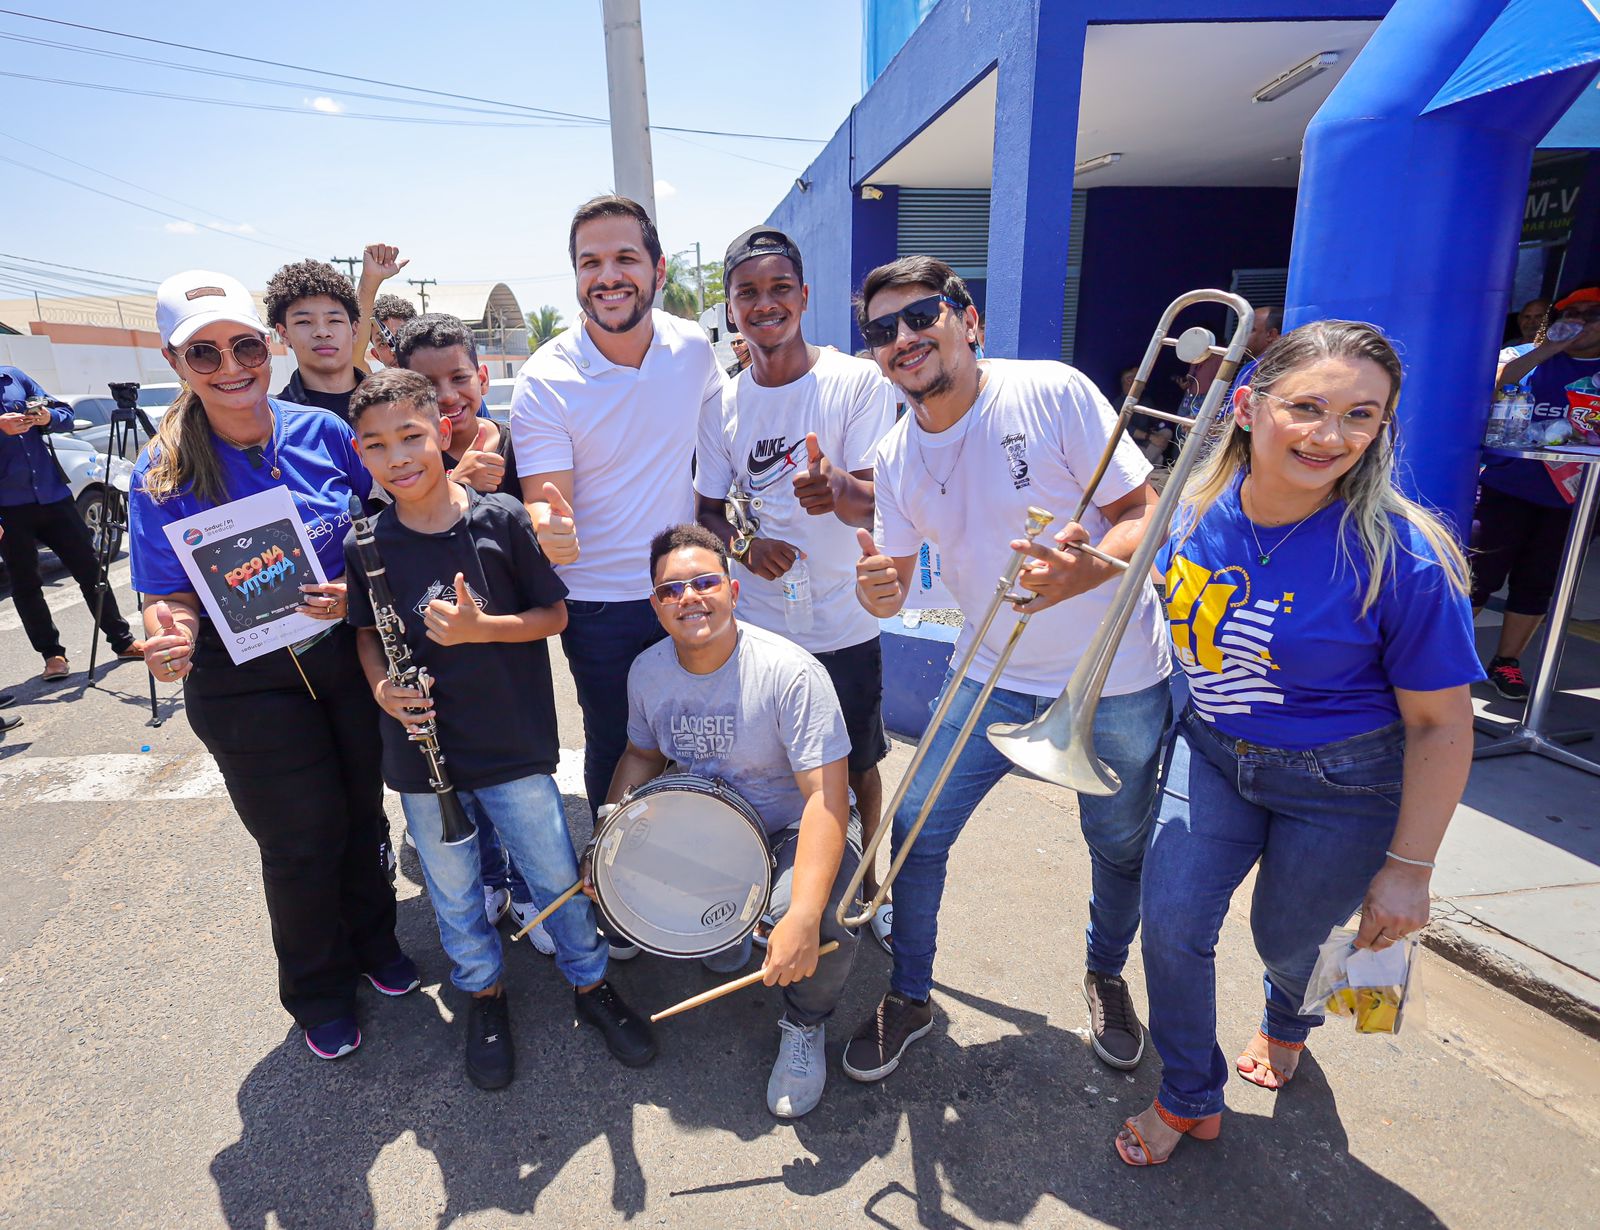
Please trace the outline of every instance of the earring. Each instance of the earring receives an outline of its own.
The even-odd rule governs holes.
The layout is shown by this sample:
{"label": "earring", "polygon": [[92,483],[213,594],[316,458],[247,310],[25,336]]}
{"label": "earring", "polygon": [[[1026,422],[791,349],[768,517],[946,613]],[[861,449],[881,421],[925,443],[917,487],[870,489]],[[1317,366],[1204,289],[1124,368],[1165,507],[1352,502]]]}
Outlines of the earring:
{"label": "earring", "polygon": [[1241,430],[1247,433],[1251,431],[1251,425],[1247,422],[1240,421],[1238,425]]}

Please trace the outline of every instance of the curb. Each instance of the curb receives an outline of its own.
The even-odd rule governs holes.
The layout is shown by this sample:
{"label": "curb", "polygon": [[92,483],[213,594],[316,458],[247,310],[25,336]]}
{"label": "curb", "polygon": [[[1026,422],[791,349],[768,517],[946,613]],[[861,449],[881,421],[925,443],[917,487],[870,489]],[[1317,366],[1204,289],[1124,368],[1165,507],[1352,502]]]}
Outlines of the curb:
{"label": "curb", "polygon": [[1435,899],[1435,918],[1419,937],[1427,948],[1445,959],[1590,1037],[1600,1041],[1600,982],[1476,920],[1446,899]]}

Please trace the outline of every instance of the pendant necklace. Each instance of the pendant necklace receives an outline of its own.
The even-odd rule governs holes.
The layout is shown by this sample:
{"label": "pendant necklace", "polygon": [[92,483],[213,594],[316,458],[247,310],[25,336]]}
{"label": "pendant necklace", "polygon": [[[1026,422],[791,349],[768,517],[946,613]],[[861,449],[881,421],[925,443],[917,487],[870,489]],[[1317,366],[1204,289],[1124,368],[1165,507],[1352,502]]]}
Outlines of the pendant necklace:
{"label": "pendant necklace", "polygon": [[[966,424],[953,461],[943,480],[935,475],[928,464],[923,450],[921,425],[917,423],[918,433],[915,439],[920,463],[930,479],[937,485],[941,496],[947,495],[947,485],[958,467],[965,444],[972,427],[972,420],[978,408],[977,403],[977,397],[965,416]],[[985,382],[985,374],[980,370],[978,386],[979,398]]]}
{"label": "pendant necklace", "polygon": [[1326,499],[1304,517],[1295,523],[1289,530],[1274,546],[1270,552],[1262,548],[1255,524],[1243,507],[1243,494],[1241,486],[1240,496],[1241,512],[1245,517],[1258,553],[1258,563],[1263,566],[1269,565],[1273,554],[1280,550],[1292,535],[1304,524],[1324,508],[1327,503]]}
{"label": "pendant necklace", "polygon": [[[225,443],[245,454],[254,469],[259,469],[263,465],[265,454],[265,443],[250,445],[242,444],[213,427],[213,433]],[[269,437],[272,444],[272,463],[268,470],[273,480],[281,479],[282,475],[278,462],[278,445],[276,416],[269,403],[270,432]]]}

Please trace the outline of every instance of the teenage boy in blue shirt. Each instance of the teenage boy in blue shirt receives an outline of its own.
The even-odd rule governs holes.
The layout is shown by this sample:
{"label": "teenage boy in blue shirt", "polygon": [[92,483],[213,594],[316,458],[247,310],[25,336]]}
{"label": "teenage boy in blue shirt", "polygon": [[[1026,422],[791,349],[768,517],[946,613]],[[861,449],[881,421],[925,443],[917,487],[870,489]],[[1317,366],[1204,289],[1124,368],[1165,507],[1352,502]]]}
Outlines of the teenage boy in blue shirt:
{"label": "teenage boy in blue shirt", "polygon": [[[351,623],[361,630],[358,650],[376,700],[391,720],[382,722],[385,780],[400,794],[457,987],[471,996],[465,1047],[467,1077],[482,1089],[504,1087],[514,1072],[500,939],[482,910],[477,842],[446,845],[425,761],[407,736],[432,715],[459,799],[477,823],[489,818],[539,902],[547,905],[579,877],[560,795],[552,777],[559,753],[547,640],[566,624],[565,588],[539,550],[529,516],[518,500],[449,481],[443,460],[452,428],[442,419],[432,384],[418,373],[394,368],[367,379],[352,397],[351,414],[362,463],[394,501],[375,518],[376,541],[413,658],[435,679],[432,697],[391,684],[354,536],[346,541]],[[657,1052],[653,1033],[606,982],[607,953],[588,900],[576,897],[546,920],[561,972],[575,988],[575,1016],[601,1031],[612,1054],[629,1067],[648,1063]]]}

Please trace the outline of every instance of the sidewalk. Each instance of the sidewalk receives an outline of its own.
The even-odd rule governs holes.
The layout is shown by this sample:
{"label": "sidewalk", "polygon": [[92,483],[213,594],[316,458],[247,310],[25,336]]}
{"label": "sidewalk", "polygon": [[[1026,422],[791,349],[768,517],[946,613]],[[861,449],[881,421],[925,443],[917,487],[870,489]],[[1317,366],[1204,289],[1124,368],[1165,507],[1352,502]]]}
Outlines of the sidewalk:
{"label": "sidewalk", "polygon": [[[1434,880],[1434,920],[1427,937],[1430,947],[1590,1035],[1600,1038],[1600,778],[1538,756],[1521,754],[1477,761],[1440,853]],[[1600,762],[1600,566],[1591,561],[1580,589],[1565,647],[1558,693],[1552,702],[1550,730],[1594,730],[1595,737],[1571,745],[1574,753]],[[1474,690],[1477,715],[1508,725],[1522,716],[1522,704],[1502,700],[1486,685]],[[1478,619],[1480,651],[1486,661],[1498,635],[1500,614],[1487,608]],[[1531,678],[1543,637],[1521,659]],[[1493,736],[1478,734],[1480,746]]]}

